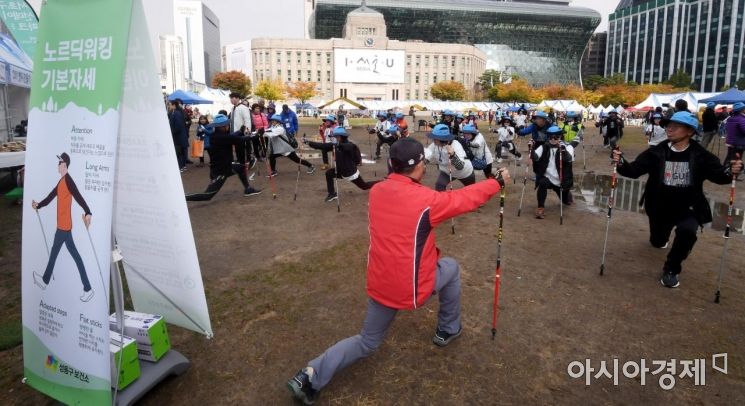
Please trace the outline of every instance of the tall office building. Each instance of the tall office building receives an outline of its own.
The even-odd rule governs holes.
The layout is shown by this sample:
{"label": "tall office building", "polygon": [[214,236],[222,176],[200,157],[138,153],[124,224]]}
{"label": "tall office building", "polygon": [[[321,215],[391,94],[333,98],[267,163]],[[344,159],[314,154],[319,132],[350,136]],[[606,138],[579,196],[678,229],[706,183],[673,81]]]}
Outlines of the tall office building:
{"label": "tall office building", "polygon": [[605,76],[620,73],[624,74],[627,80],[639,83],[656,83],[666,81],[676,70],[681,69],[690,75],[696,89],[703,92],[719,91],[723,86],[731,86],[745,74],[743,47],[745,32],[743,17],[745,10],[745,0],[654,0],[650,1],[622,0],[615,12],[609,16],[609,27],[605,68]]}
{"label": "tall office building", "polygon": [[[581,56],[593,32],[600,22],[600,13],[590,9],[569,6],[569,0],[518,0],[508,1],[486,0],[368,0],[366,4],[383,14],[388,27],[388,37],[395,40],[406,41],[418,40],[433,43],[450,43],[474,45],[487,55],[487,69],[495,69],[521,75],[534,84],[543,84],[551,82],[569,83],[578,81]],[[346,16],[351,11],[360,6],[360,0],[315,0],[315,6],[311,18],[310,30],[313,38],[326,39],[337,37],[343,28]]]}
{"label": "tall office building", "polygon": [[593,34],[584,52],[581,64],[582,74],[583,79],[589,76],[594,75],[604,76],[607,36],[607,32],[602,32]]}
{"label": "tall office building", "polygon": [[220,22],[216,15],[208,8],[202,4],[202,19],[203,41],[203,46],[205,69],[205,82],[207,86],[211,86],[211,80],[215,74],[223,70],[221,55]]}
{"label": "tall office building", "polygon": [[160,63],[160,81],[162,90],[167,93],[171,93],[176,90],[186,88],[186,83],[184,73],[184,52],[183,43],[180,37],[173,35],[159,35]]}

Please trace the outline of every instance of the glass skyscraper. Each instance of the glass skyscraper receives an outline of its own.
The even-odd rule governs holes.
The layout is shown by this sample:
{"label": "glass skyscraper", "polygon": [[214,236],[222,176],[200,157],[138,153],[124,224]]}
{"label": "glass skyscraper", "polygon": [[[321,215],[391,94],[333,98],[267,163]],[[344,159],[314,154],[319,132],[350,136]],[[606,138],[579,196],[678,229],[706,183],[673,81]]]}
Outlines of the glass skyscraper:
{"label": "glass skyscraper", "polygon": [[624,74],[627,80],[639,83],[655,83],[667,80],[676,70],[681,69],[691,76],[696,89],[703,92],[719,91],[723,86],[731,86],[745,74],[743,47],[745,32],[743,25],[743,14],[745,10],[745,0],[655,0],[649,1],[623,0],[614,13],[610,15],[605,70],[606,77],[619,72]]}
{"label": "glass skyscraper", "polygon": [[[487,54],[487,69],[495,69],[522,76],[534,84],[556,83],[571,83],[579,81],[579,68],[581,56],[594,30],[600,22],[601,15],[593,10],[568,6],[568,0],[503,1],[486,0],[371,0],[366,4],[384,15],[388,30],[388,37],[395,40],[467,44],[474,45]],[[324,39],[337,37],[342,30],[347,13],[360,6],[360,0],[316,0],[309,28],[311,38]]]}

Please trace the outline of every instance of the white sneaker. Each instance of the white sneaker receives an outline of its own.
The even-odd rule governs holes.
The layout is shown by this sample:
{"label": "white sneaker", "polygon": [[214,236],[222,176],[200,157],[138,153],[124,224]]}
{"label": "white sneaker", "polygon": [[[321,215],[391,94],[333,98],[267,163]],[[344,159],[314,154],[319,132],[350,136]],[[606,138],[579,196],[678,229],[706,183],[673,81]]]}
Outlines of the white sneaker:
{"label": "white sneaker", "polygon": [[83,302],[88,302],[94,295],[94,290],[91,288],[92,289],[86,292],[85,290],[83,293],[80,297],[80,300]]}
{"label": "white sneaker", "polygon": [[37,286],[43,290],[45,290],[47,286],[48,285],[43,282],[43,276],[35,272],[33,272],[33,281]]}
{"label": "white sneaker", "polygon": [[497,163],[501,163],[503,160],[502,158],[498,158],[497,161]]}

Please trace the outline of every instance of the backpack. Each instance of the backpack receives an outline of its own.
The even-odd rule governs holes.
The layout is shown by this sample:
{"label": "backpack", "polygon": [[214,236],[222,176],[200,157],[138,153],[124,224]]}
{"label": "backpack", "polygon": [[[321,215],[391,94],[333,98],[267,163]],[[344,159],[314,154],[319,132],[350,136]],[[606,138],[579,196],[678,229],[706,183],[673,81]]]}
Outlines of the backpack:
{"label": "backpack", "polygon": [[465,139],[465,138],[460,137],[456,137],[455,140],[459,142],[465,152],[467,159],[471,160],[471,162],[474,158],[474,156],[472,151],[469,146],[468,148],[468,143]]}

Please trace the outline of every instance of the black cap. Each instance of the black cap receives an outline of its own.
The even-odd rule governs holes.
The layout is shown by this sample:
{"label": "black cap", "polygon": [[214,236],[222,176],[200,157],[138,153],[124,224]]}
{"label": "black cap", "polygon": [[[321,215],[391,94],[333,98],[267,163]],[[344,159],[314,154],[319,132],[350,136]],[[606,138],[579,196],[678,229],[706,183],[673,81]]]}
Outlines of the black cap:
{"label": "black cap", "polygon": [[410,168],[416,165],[424,159],[424,146],[419,142],[412,138],[407,137],[394,142],[390,149],[390,159],[394,170],[399,171]]}
{"label": "black cap", "polygon": [[232,92],[229,94],[229,98],[236,98],[241,99],[243,98],[242,95],[236,92]]}
{"label": "black cap", "polygon": [[59,155],[56,157],[60,160],[64,162],[68,168],[70,164],[70,158],[68,154],[64,152]]}

